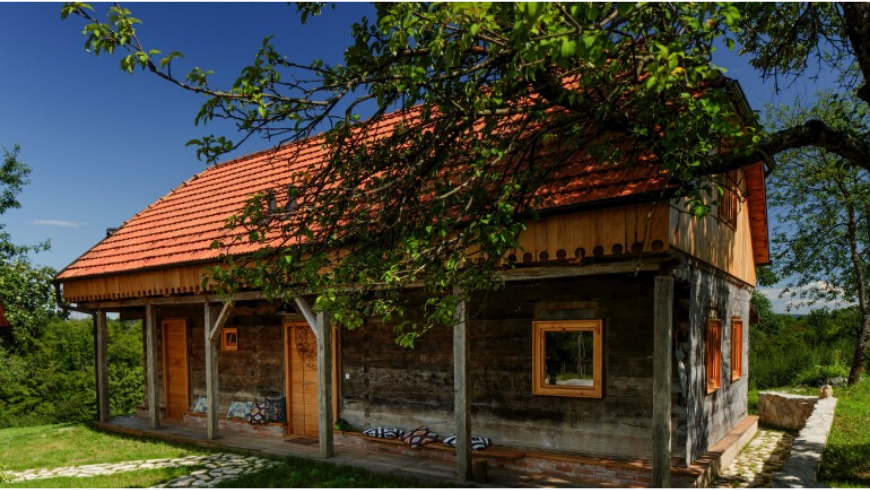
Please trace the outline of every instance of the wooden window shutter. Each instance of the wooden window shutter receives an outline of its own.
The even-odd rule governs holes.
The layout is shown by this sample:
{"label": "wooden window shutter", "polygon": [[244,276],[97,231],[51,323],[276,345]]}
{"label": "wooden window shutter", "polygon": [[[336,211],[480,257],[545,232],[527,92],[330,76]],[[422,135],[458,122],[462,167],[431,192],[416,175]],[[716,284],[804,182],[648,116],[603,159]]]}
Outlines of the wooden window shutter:
{"label": "wooden window shutter", "polygon": [[706,380],[707,394],[712,393],[721,387],[721,320],[715,319],[708,319],[706,325],[706,341],[705,352]]}
{"label": "wooden window shutter", "polygon": [[731,381],[735,381],[742,377],[743,342],[743,321],[739,318],[732,318],[731,323]]}

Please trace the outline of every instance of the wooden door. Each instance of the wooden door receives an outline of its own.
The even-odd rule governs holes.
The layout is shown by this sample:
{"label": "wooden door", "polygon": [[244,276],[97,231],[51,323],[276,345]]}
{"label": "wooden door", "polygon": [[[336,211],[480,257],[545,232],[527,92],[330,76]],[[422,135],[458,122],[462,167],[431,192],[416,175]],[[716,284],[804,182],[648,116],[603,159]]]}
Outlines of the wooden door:
{"label": "wooden door", "polygon": [[317,351],[317,339],[310,327],[305,323],[287,323],[285,333],[285,342],[286,390],[288,402],[288,434],[297,436],[318,438],[318,419],[319,415],[318,400]]}
{"label": "wooden door", "polygon": [[165,418],[181,419],[183,415],[189,408],[188,373],[188,346],[187,323],[185,319],[167,319],[162,322],[164,355],[164,401],[166,408]]}

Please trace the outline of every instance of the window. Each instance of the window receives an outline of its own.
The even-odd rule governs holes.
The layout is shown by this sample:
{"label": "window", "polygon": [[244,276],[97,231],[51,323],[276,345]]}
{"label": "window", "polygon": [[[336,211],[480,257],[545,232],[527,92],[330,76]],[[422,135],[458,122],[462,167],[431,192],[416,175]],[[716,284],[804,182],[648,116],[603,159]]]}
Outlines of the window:
{"label": "window", "polygon": [[542,395],[602,398],[602,333],[603,327],[601,319],[588,320],[537,321],[533,323],[533,394]]}
{"label": "window", "polygon": [[743,324],[742,319],[736,317],[731,319],[731,381],[735,381],[742,377],[743,337]]}
{"label": "window", "polygon": [[732,170],[726,175],[722,184],[723,193],[720,197],[718,208],[718,216],[721,221],[731,226],[732,228],[736,226],[737,216],[739,208],[738,183],[738,174],[736,170]]}
{"label": "window", "polygon": [[221,351],[238,351],[238,335],[237,328],[231,327],[233,328],[223,328],[221,334]]}
{"label": "window", "polygon": [[721,320],[715,319],[708,319],[706,325],[706,347],[705,354],[707,395],[721,387]]}

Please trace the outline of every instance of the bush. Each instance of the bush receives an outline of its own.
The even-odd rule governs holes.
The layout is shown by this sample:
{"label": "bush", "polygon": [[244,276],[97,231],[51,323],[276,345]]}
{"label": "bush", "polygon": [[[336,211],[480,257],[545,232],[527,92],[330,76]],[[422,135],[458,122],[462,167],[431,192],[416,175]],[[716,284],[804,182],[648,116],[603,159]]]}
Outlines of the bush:
{"label": "bush", "polygon": [[[47,325],[41,335],[26,349],[13,353],[0,349],[0,428],[92,420],[96,414],[93,331],[91,319],[79,320],[57,320]],[[129,414],[144,400],[141,329],[138,322],[123,322],[109,320],[108,348],[110,404],[113,415]]]}
{"label": "bush", "polygon": [[824,379],[838,377],[848,377],[853,352],[860,323],[860,316],[855,308],[849,308],[831,311],[824,309],[813,310],[807,316],[797,317],[775,314],[770,309],[763,296],[759,302],[754,295],[753,304],[759,312],[759,325],[750,333],[750,388],[761,389],[801,385],[817,386]]}

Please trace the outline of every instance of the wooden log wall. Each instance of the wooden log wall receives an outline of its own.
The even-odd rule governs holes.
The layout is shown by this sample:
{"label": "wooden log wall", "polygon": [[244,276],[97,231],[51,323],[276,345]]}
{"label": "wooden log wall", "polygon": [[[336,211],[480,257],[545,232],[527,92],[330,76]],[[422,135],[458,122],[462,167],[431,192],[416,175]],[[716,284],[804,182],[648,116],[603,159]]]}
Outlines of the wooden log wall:
{"label": "wooden log wall", "polygon": [[[468,304],[468,334],[470,338],[470,397],[473,435],[490,437],[498,445],[555,450],[581,454],[650,458],[652,450],[651,428],[652,414],[653,274],[625,275],[511,283],[504,290],[473,296]],[[392,326],[374,320],[355,331],[344,331],[341,343],[341,417],[358,426],[392,425],[410,429],[425,425],[443,436],[454,432],[453,404],[452,332],[446,328],[431,330],[418,340],[414,350],[396,346]],[[532,395],[532,322],[547,310],[540,307],[545,302],[590,302],[605,321],[604,346],[604,393],[601,399]],[[686,424],[674,417],[674,457],[684,457],[685,437],[675,429]],[[571,307],[579,317],[587,317],[588,303],[583,308]]]}
{"label": "wooden log wall", "polygon": [[[677,323],[688,327],[688,358],[686,362],[688,370],[687,433],[685,452],[693,459],[698,457],[711,446],[717,442],[747,416],[748,379],[749,373],[748,357],[750,329],[743,330],[743,357],[744,373],[740,379],[732,381],[730,373],[731,318],[738,317],[748,324],[751,292],[749,287],[737,285],[731,280],[726,279],[723,274],[705,266],[690,266],[684,269],[682,280],[689,288],[679,288],[678,302],[688,305],[688,321]],[[706,344],[705,325],[711,306],[722,323],[721,356],[722,362],[721,377],[721,387],[712,393],[707,394],[705,360]]]}
{"label": "wooden log wall", "polygon": [[[226,325],[239,328],[239,351],[228,352],[218,351],[218,415],[225,415],[231,401],[255,401],[262,402],[265,397],[284,397],[283,318],[277,315],[247,315],[243,316],[231,316]],[[185,318],[188,322],[188,355],[190,398],[191,405],[200,396],[206,396],[204,336],[204,318],[202,305],[184,306],[160,306],[155,309],[158,358],[156,374],[157,400],[163,405],[162,324],[163,318]]]}

